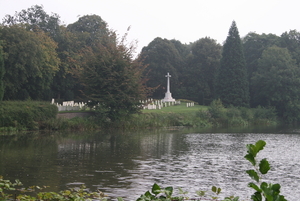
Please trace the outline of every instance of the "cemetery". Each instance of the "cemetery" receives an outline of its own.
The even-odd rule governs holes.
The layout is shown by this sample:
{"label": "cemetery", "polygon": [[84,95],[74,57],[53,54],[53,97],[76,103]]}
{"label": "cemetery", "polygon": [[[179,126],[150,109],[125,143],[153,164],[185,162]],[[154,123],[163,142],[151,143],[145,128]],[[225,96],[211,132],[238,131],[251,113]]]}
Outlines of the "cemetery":
{"label": "cemetery", "polygon": [[[140,100],[141,106],[143,110],[160,110],[165,107],[169,107],[174,106],[181,105],[181,101],[176,101],[173,97],[172,99],[172,95],[170,91],[170,80],[171,74],[170,76],[169,71],[165,76],[167,79],[167,91],[166,91],[164,99],[159,100],[155,100],[151,98],[150,98],[146,100]],[[51,104],[56,105],[58,109],[59,112],[68,111],[79,111],[92,110],[94,109],[88,107],[86,103],[82,102],[66,101],[62,102],[62,104],[55,103],[55,99],[52,99]],[[186,107],[192,107],[194,106],[194,102],[186,102]]]}
{"label": "cemetery", "polygon": [[[180,101],[171,101],[167,102],[163,100],[154,100],[150,98],[151,99],[144,100],[140,100],[141,106],[143,110],[160,110],[165,107],[177,106],[183,104],[187,107],[191,107],[195,106],[195,103],[193,102],[189,102],[183,103],[179,100]],[[54,99],[53,98],[51,104],[56,105],[58,109],[59,112],[68,111],[90,111],[94,109],[88,107],[87,104],[87,103],[82,102],[66,101],[62,102],[62,104],[57,103],[56,104]]]}

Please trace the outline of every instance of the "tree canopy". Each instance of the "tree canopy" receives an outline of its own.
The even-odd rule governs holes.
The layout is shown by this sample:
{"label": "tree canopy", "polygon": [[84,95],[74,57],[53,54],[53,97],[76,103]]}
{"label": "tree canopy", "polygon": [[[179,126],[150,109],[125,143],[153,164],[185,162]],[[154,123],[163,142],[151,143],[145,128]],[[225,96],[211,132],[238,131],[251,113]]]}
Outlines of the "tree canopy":
{"label": "tree canopy", "polygon": [[187,90],[190,95],[195,95],[192,99],[202,104],[209,104],[213,100],[215,92],[215,84],[217,72],[219,70],[221,54],[221,45],[216,42],[216,40],[206,37],[199,40],[192,44],[191,49],[191,53],[192,53],[187,62],[188,66],[186,70],[187,70],[185,74],[186,81],[185,85]]}
{"label": "tree canopy", "polygon": [[149,98],[162,99],[166,91],[166,81],[165,76],[168,72],[172,75],[171,82],[171,88],[172,96],[176,99],[188,99],[208,106],[214,99],[220,98],[225,106],[275,107],[280,117],[288,121],[300,121],[300,105],[298,92],[300,75],[300,33],[296,30],[291,30],[280,35],[249,33],[241,40],[235,21],[233,21],[224,45],[220,45],[213,39],[206,37],[184,44],[177,40],[157,37],[142,49],[141,53],[135,59],[133,53],[134,46],[125,45],[125,38],[118,38],[117,33],[107,28],[108,24],[98,15],[85,15],[72,24],[66,25],[61,24],[59,14],[47,14],[41,6],[36,5],[11,15],[6,15],[0,26],[0,70],[0,100],[22,100],[26,99],[50,101],[52,97],[60,101],[68,100],[89,101],[90,105],[97,108],[111,120],[117,120],[117,116],[122,114],[127,115],[138,110],[138,102],[146,93]]}
{"label": "tree canopy", "polygon": [[[300,94],[300,69],[296,66],[296,62],[291,56],[289,52],[286,48],[281,48],[276,46],[272,46],[263,51],[262,57],[258,60],[258,70],[252,78],[252,85],[255,90],[253,95],[254,103],[258,105],[271,107],[272,106],[276,108],[280,116],[289,121],[293,118],[294,115],[289,115],[295,110],[299,110],[300,108],[299,102]],[[292,119],[293,122],[296,119]]]}
{"label": "tree canopy", "polygon": [[33,32],[26,30],[26,25],[13,25],[9,26],[0,27],[1,37],[4,41],[3,49],[7,56],[4,61],[6,74],[4,78],[5,88],[4,99],[25,99],[31,97],[34,99],[43,99],[44,93],[49,90],[52,83],[52,79],[56,72],[58,71],[59,61],[56,50],[57,44],[42,31]]}
{"label": "tree canopy", "polygon": [[[83,69],[79,73],[80,80],[84,87],[82,92],[87,101],[89,99],[89,105],[96,108],[100,111],[102,116],[107,117],[113,121],[119,120],[122,116],[136,113],[139,109],[140,102],[144,97],[145,90],[142,81],[143,66],[137,61],[132,61],[132,54],[130,47],[126,47],[120,40],[115,46],[115,43],[105,44],[98,43],[94,50],[90,46],[85,52]],[[112,37],[114,37],[113,33]]]}
{"label": "tree canopy", "polygon": [[171,41],[157,37],[148,46],[143,48],[141,54],[144,64],[148,65],[146,70],[144,73],[148,79],[147,86],[153,88],[154,92],[153,93],[153,98],[163,98],[166,91],[166,81],[165,77],[166,73],[170,73],[172,77],[171,82],[171,89],[178,87],[178,69],[182,68],[183,62],[180,54],[175,46]]}
{"label": "tree canopy", "polygon": [[2,101],[4,94],[4,82],[3,80],[5,72],[4,63],[4,56],[1,42],[3,41],[0,41],[0,101]]}

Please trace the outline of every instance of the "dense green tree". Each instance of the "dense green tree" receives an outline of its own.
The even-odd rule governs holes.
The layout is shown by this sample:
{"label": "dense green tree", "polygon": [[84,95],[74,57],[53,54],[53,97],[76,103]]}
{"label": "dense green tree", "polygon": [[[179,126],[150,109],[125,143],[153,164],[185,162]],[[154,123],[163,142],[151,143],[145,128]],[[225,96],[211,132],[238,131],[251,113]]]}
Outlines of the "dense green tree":
{"label": "dense green tree", "polygon": [[216,74],[220,64],[221,52],[221,45],[216,42],[216,40],[211,39],[207,37],[199,40],[193,43],[191,47],[191,52],[192,54],[188,57],[186,71],[182,74],[185,78],[184,84],[187,94],[186,93],[187,98],[198,102],[201,104],[209,104],[214,97],[214,89]]}
{"label": "dense green tree", "polygon": [[249,106],[249,87],[246,67],[244,55],[241,41],[237,27],[235,21],[233,21],[223,48],[221,63],[216,83],[216,92],[217,98],[221,99],[225,106],[231,105],[236,106]]}
{"label": "dense green tree", "polygon": [[78,38],[75,37],[74,34],[68,31],[65,26],[60,25],[60,19],[59,15],[55,14],[48,15],[43,9],[43,6],[35,5],[25,10],[25,9],[12,15],[6,15],[4,19],[2,24],[9,26],[9,25],[26,24],[26,29],[34,31],[43,31],[49,35],[58,45],[56,51],[58,56],[60,60],[59,71],[55,74],[51,88],[51,93],[49,94],[52,98],[68,100],[72,99],[79,94],[74,93],[75,89],[78,84],[76,84],[76,80],[74,77],[72,68],[75,60],[78,58],[77,54],[75,50],[73,50],[77,48]]}
{"label": "dense green tree", "polygon": [[[89,101],[90,106],[94,106],[97,110],[101,112],[102,117],[108,117],[110,120],[115,121],[119,120],[123,117],[136,112],[139,110],[139,100],[143,99],[144,88],[142,81],[142,72],[143,68],[140,62],[132,60],[132,48],[124,46],[123,39],[121,42],[105,44],[99,43],[92,47],[85,48],[85,63],[80,74],[81,81],[84,87],[83,92],[84,97]],[[113,33],[111,37],[115,37]]]}
{"label": "dense green tree", "polygon": [[252,106],[254,105],[253,100],[253,94],[255,89],[252,89],[251,80],[252,76],[255,74],[258,69],[258,61],[261,57],[263,51],[268,48],[279,43],[279,37],[273,34],[258,34],[251,32],[246,35],[243,39],[244,55],[245,55],[249,84],[250,88],[249,93],[250,91],[250,105]]}
{"label": "dense green tree", "polygon": [[[82,45],[91,46],[95,45],[97,46],[99,42],[102,43],[110,43],[115,41],[115,36],[111,35],[106,22],[99,16],[97,15],[86,15],[82,17],[81,17],[74,23],[67,26],[67,28],[70,32],[75,33]],[[110,35],[109,37],[107,36]]]}
{"label": "dense green tree", "polygon": [[279,43],[279,37],[273,34],[261,34],[261,35],[256,33],[250,32],[242,39],[244,52],[247,67],[247,71],[249,79],[250,80],[253,74],[257,71],[258,65],[258,59],[261,58],[262,52],[266,49],[270,47]]}
{"label": "dense green tree", "polygon": [[56,41],[56,38],[59,37],[60,31],[60,16],[57,14],[48,15],[43,9],[43,6],[37,5],[35,5],[31,7],[25,10],[25,9],[19,12],[15,12],[15,14],[13,15],[6,15],[4,19],[3,20],[2,24],[7,26],[12,25],[23,24],[27,24],[27,26],[26,26],[28,30],[35,30],[39,29],[42,30],[47,33]]}
{"label": "dense green tree", "polygon": [[3,49],[4,53],[7,55],[4,60],[6,73],[4,78],[5,88],[4,99],[24,99],[28,98],[37,99],[49,99],[45,93],[49,92],[53,77],[58,70],[59,62],[56,51],[57,44],[42,31],[33,32],[26,29],[26,26],[19,24],[20,25],[2,26],[0,30],[1,37],[4,42]]}
{"label": "dense green tree", "polygon": [[60,29],[61,31],[59,40],[57,41],[58,43],[57,53],[60,60],[60,64],[58,72],[55,74],[51,88],[53,98],[61,100],[74,100],[75,97],[78,96],[77,90],[75,90],[78,83],[74,77],[74,68],[77,69],[81,65],[77,61],[79,57],[77,53],[77,45],[78,41],[75,35],[67,30],[63,25]]}
{"label": "dense green tree", "polygon": [[255,105],[267,106],[271,106],[275,107],[277,111],[279,116],[289,121],[293,121],[298,120],[299,113],[295,116],[294,111],[300,111],[300,69],[296,65],[295,60],[293,60],[287,49],[274,46],[269,48],[264,51],[261,58],[258,62],[259,67],[252,79],[252,85],[255,90],[253,97]]}
{"label": "dense green tree", "polygon": [[3,80],[5,72],[4,61],[4,56],[1,43],[3,41],[0,41],[0,101],[2,101],[4,94],[4,82]]}
{"label": "dense green tree", "polygon": [[178,76],[178,69],[181,69],[184,64],[181,56],[174,44],[174,43],[166,39],[163,39],[158,37],[153,40],[150,44],[142,49],[141,56],[145,65],[149,65],[145,71],[145,75],[148,79],[147,86],[153,89],[153,98],[159,99],[163,98],[166,91],[167,82],[165,77],[166,73],[170,73],[172,77],[171,80],[171,91],[173,94],[173,96],[176,96],[175,90],[179,87]]}
{"label": "dense green tree", "polygon": [[280,40],[280,47],[282,47],[287,48],[290,52],[291,55],[293,59],[295,59],[298,66],[300,66],[300,33],[296,30],[290,30],[289,32],[285,32],[281,35]]}
{"label": "dense green tree", "polygon": [[83,87],[80,83],[77,76],[79,71],[81,71],[84,65],[84,52],[91,47],[93,48],[90,50],[98,49],[99,43],[104,45],[106,43],[110,40],[115,44],[115,37],[109,36],[110,32],[108,29],[107,24],[100,16],[94,15],[87,15],[80,18],[75,23],[69,24],[66,28],[61,26],[60,31],[61,29],[60,39],[58,47],[58,54],[60,58],[61,62],[60,70],[55,76],[52,89],[54,94],[56,98],[60,99],[69,100],[76,99],[80,98],[80,91]]}

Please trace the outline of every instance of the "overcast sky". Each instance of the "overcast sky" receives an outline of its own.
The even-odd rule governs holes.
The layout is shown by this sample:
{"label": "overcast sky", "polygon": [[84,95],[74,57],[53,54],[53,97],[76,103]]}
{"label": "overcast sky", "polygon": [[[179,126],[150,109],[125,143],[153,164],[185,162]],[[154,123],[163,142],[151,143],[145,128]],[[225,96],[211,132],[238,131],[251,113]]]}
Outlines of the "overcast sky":
{"label": "overcast sky", "polygon": [[129,41],[138,40],[138,46],[137,51],[140,52],[141,48],[148,45],[154,38],[158,37],[178,40],[184,43],[194,42],[199,39],[207,36],[216,40],[222,44],[226,39],[232,21],[235,20],[241,37],[245,36],[248,32],[265,33],[272,33],[280,36],[283,32],[296,29],[300,32],[300,14],[299,10],[300,4],[297,0],[196,0],[93,0],[0,0],[0,17],[1,21],[6,14],[12,15],[17,11],[28,8],[34,5],[43,5],[44,9],[48,14],[55,13],[59,15],[62,22],[67,25],[78,20],[79,16],[94,14],[99,15],[109,26],[109,28],[114,30],[121,36],[125,33],[128,27],[131,26],[128,37]]}

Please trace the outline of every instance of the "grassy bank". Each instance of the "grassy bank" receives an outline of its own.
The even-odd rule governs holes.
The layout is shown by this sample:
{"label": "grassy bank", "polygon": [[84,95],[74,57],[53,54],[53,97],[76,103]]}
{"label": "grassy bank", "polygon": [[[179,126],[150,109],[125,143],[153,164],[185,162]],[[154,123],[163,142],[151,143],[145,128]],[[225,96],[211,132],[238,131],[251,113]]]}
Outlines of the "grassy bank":
{"label": "grassy bank", "polygon": [[274,125],[278,124],[275,110],[272,108],[264,108],[260,107],[256,108],[237,108],[233,107],[225,108],[219,100],[213,102],[210,106],[206,106],[196,105],[193,107],[186,107],[186,103],[182,103],[180,105],[165,107],[160,110],[142,110],[140,114],[136,114],[130,117],[125,118],[113,126],[118,127],[126,129],[145,128],[154,128],[174,126],[179,126],[200,127],[204,128],[211,127],[221,127],[226,126],[230,127],[237,126],[244,126],[267,125]]}
{"label": "grassy bank", "polygon": [[111,122],[108,118],[103,118],[102,113],[95,112],[95,115],[88,117],[76,117],[71,119],[57,118],[57,107],[46,102],[24,101],[26,102],[5,101],[0,103],[0,131],[40,130],[95,130],[110,127],[125,129],[161,128],[163,127],[180,126],[199,127],[206,128],[210,127],[233,126],[269,125],[277,124],[275,109],[269,108],[262,108],[260,107],[251,109],[247,108],[237,108],[233,107],[225,108],[220,101],[213,101],[210,106],[206,106],[196,105],[192,107],[187,107],[185,101],[178,105],[164,107],[159,110],[141,110],[140,113],[129,116],[125,116],[116,122]]}

